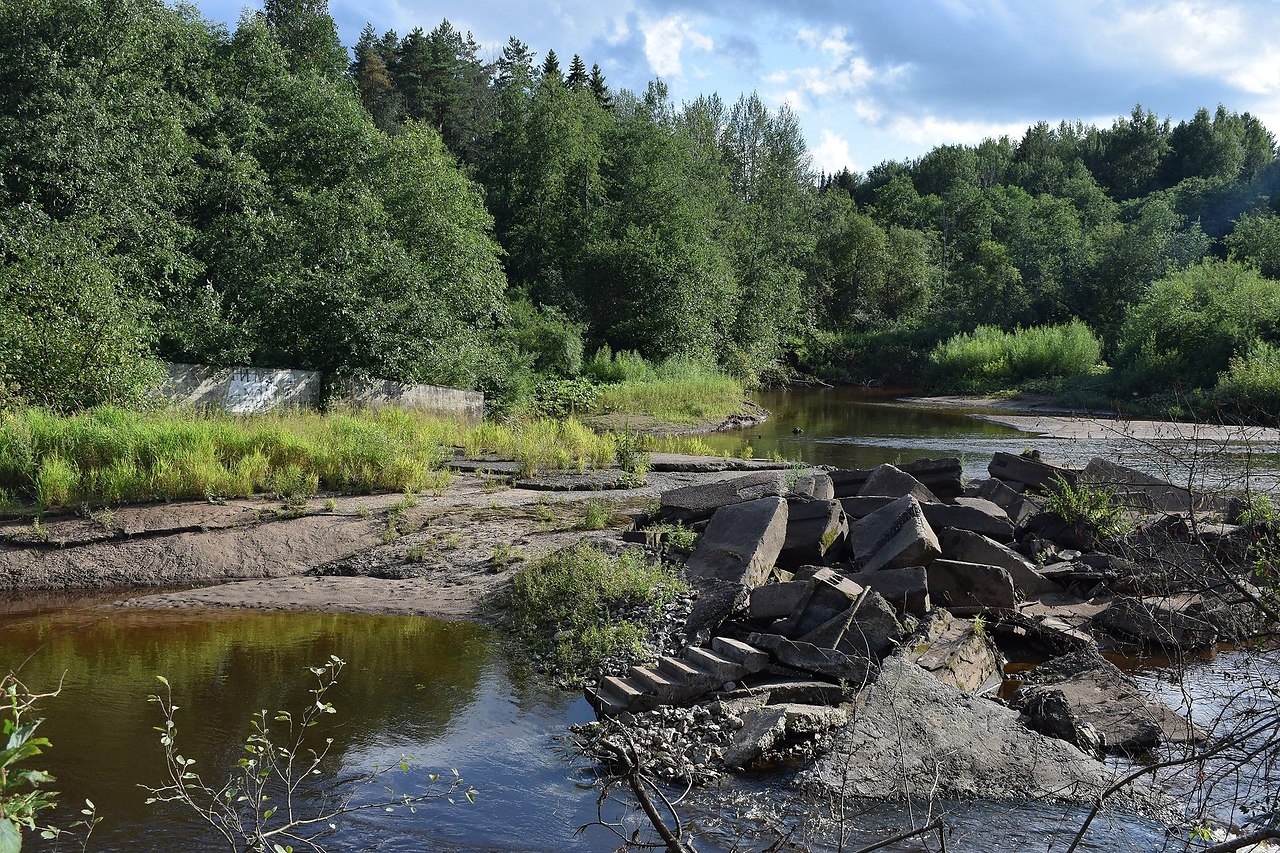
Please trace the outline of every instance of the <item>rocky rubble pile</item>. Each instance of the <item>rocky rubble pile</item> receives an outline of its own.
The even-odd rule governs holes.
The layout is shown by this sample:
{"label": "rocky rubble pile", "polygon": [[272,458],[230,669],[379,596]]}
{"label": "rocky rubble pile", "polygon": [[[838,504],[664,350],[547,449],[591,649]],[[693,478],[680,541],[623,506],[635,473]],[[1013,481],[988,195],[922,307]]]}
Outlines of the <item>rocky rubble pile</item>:
{"label": "rocky rubble pile", "polygon": [[[1193,648],[1248,635],[1264,622],[1243,568],[1247,530],[1222,521],[1223,504],[1100,459],[1079,471],[1032,457],[997,453],[983,482],[963,484],[958,459],[929,460],[865,471],[813,470],[800,477],[774,470],[664,493],[660,519],[684,523],[702,534],[685,568],[697,595],[682,627],[686,648],[604,678],[586,693],[606,724],[597,735],[633,738],[655,776],[706,781],[725,771],[799,767],[801,783],[858,795],[1038,796],[1088,801],[1109,785],[1114,773],[1095,758],[1105,753],[1132,755],[1165,743],[1203,736],[1180,715],[1150,700],[1098,652],[1120,644]],[[1121,499],[1135,532],[1109,538],[1087,519],[1046,512],[1046,494],[1061,486],[1105,490]],[[1007,704],[995,697],[1007,657],[1055,657]]]}

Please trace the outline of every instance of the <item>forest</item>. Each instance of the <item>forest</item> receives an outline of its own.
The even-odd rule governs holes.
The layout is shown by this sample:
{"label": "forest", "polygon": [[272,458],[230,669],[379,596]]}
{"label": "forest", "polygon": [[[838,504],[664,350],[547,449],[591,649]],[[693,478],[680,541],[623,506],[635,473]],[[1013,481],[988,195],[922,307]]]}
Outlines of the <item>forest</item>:
{"label": "forest", "polygon": [[815,174],[796,115],[749,92],[729,101],[713,94],[676,105],[659,79],[640,93],[613,88],[590,56],[565,59],[512,38],[495,57],[447,21],[401,34],[369,26],[348,50],[322,0],[268,0],[230,30],[187,7],[150,0],[12,0],[0,11],[0,406],[33,405],[65,410],[141,400],[163,360],[298,368],[483,389],[499,409],[518,410],[548,380],[604,381],[620,355],[735,377],[748,385],[806,380],[880,382],[969,391],[1033,388],[1084,401],[1121,399],[1176,414],[1276,412],[1280,407],[1280,177],[1275,138],[1256,117],[1217,105],[1175,122],[1140,104],[1108,126],[1038,122],[1020,137],[938,147],[915,160],[883,162],[864,173]]}

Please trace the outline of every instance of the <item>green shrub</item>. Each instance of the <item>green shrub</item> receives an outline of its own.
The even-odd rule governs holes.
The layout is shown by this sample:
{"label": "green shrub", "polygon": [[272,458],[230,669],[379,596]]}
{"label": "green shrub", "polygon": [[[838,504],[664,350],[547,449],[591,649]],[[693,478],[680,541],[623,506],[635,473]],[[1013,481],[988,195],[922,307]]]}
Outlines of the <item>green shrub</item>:
{"label": "green shrub", "polygon": [[1256,269],[1236,263],[1208,260],[1153,283],[1146,299],[1130,311],[1120,332],[1115,362],[1121,389],[1142,393],[1173,388],[1213,390],[1221,373],[1229,372],[1232,359],[1244,357],[1259,341],[1280,343],[1280,282],[1264,278]]}
{"label": "green shrub", "polygon": [[1045,493],[1044,510],[1057,514],[1070,523],[1086,527],[1107,539],[1117,538],[1129,532],[1132,526],[1128,513],[1112,488],[1082,482],[1073,486],[1060,475],[1055,475]]}
{"label": "green shrub", "polygon": [[1062,325],[1035,327],[1005,332],[991,326],[980,326],[971,333],[960,334],[938,344],[930,355],[932,384],[939,389],[973,392],[1003,390],[1028,381],[1086,376],[1096,369],[1101,357],[1101,343],[1089,328],[1078,319]]}
{"label": "green shrub", "polygon": [[1280,410],[1280,347],[1256,339],[1243,355],[1232,358],[1226,371],[1219,375],[1214,395],[1220,405],[1242,411],[1274,414]]}
{"label": "green shrub", "polygon": [[[671,568],[663,564],[650,564],[639,549],[627,550],[615,556],[583,543],[540,559],[518,573],[504,602],[504,617],[522,643],[538,651],[552,654],[560,667],[573,674],[585,674],[603,658],[628,648],[634,648],[643,636],[648,623],[660,619],[662,606],[687,589]],[[645,606],[650,616],[642,622],[616,618],[613,613]]]}

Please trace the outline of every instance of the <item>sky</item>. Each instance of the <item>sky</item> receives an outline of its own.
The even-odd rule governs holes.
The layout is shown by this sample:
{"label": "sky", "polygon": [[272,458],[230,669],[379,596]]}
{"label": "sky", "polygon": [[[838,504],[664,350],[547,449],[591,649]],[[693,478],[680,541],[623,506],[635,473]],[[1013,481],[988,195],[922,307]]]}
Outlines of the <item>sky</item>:
{"label": "sky", "polygon": [[[862,172],[887,159],[911,160],[942,143],[973,143],[1007,134],[1016,141],[1036,121],[1082,121],[1106,126],[1139,103],[1177,124],[1202,106],[1254,113],[1274,132],[1280,132],[1280,0],[897,0],[520,0],[445,0],[329,0],[343,43],[352,46],[365,23],[403,35],[417,25],[429,30],[446,18],[459,30],[472,32],[488,56],[496,57],[510,35],[522,39],[541,57],[554,48],[565,68],[574,53],[601,66],[611,87],[643,91],[648,81],[660,76],[677,103],[716,91],[728,102],[754,90],[773,108],[789,104],[804,128],[815,170],[833,172],[845,167]],[[245,0],[198,0],[204,15],[234,26]]]}

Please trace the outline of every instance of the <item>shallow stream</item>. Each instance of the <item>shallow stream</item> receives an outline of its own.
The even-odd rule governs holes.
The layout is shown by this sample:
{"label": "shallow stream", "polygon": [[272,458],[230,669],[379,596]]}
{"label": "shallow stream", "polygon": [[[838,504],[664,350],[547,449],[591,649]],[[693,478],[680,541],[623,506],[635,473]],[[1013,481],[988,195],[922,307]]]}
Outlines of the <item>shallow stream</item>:
{"label": "shallow stream", "polygon": [[[336,655],[349,662],[330,698],[338,712],[325,720],[324,735],[335,739],[315,789],[352,791],[351,778],[411,754],[412,770],[391,774],[396,785],[415,790],[429,784],[428,774],[456,768],[480,793],[476,803],[435,801],[410,812],[367,812],[340,822],[330,848],[393,851],[614,851],[617,839],[600,828],[576,831],[597,817],[591,766],[565,749],[566,726],[593,716],[581,696],[547,687],[483,626],[419,618],[321,614],[134,610],[109,604],[115,596],[42,596],[0,602],[0,672],[19,667],[27,686],[42,691],[62,682],[62,694],[46,702],[43,732],[53,743],[43,764],[55,773],[65,810],[54,819],[68,824],[85,798],[92,799],[103,818],[88,849],[119,852],[218,849],[190,815],[168,806],[146,805],[143,784],[159,784],[163,776],[157,707],[146,700],[164,674],[173,686],[181,750],[208,779],[222,778],[240,756],[251,715],[259,709],[297,709],[310,700],[308,668]],[[980,475],[995,448],[1019,452],[1042,441],[956,412],[892,406],[862,392],[830,389],[762,395],[774,417],[760,428],[707,439],[720,450],[751,443],[756,453],[852,467],[932,456],[961,455],[971,475]],[[830,804],[798,798],[777,779],[735,781],[688,795],[680,812],[702,834],[699,850],[759,849],[774,837],[771,825],[799,826],[793,839],[815,850],[839,850]],[[1010,804],[946,803],[949,851],[1064,850],[1083,813],[1036,802]],[[1185,848],[1186,834],[1167,836],[1162,825],[1111,815],[1096,824],[1081,849],[1108,852]],[[1234,651],[1193,662],[1188,689],[1172,688],[1167,665],[1139,667],[1140,678],[1170,701],[1231,680],[1243,661]],[[847,851],[928,821],[925,810],[887,805],[846,813]],[[1081,461],[1056,442],[1045,456]],[[1117,455],[1121,449],[1093,445],[1080,452]],[[920,851],[920,843],[909,840],[886,850]]]}

